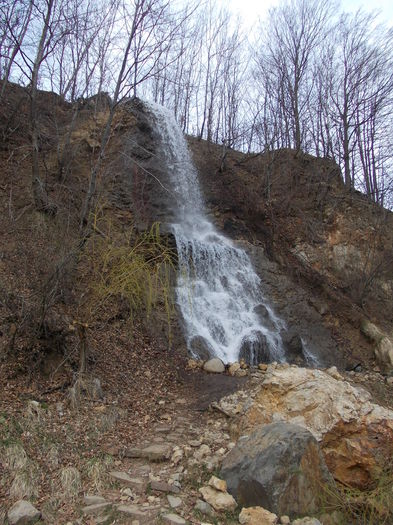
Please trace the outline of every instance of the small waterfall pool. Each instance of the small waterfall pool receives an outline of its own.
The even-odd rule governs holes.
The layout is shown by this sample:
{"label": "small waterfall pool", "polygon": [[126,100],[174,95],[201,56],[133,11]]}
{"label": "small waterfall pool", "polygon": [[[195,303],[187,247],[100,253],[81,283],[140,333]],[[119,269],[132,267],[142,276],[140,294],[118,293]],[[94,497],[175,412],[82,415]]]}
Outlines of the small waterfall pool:
{"label": "small waterfall pool", "polygon": [[185,335],[189,352],[194,356],[206,359],[210,356],[218,357],[225,363],[234,362],[242,358],[251,363],[286,360],[280,335],[285,324],[277,317],[262,295],[260,281],[245,251],[217,231],[208,218],[199,185],[197,172],[190,156],[185,138],[172,113],[160,105],[144,102],[156,124],[156,131],[160,137],[173,195],[175,221],[171,226],[176,240],[179,264],[176,291],[176,300],[183,319]]}

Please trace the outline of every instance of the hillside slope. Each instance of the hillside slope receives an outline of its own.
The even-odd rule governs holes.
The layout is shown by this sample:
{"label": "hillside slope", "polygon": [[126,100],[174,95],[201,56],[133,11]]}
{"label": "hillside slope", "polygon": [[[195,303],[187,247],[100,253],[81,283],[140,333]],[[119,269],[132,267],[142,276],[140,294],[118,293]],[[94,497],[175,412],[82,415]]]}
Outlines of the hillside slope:
{"label": "hillside slope", "polygon": [[[116,292],[103,295],[113,254],[123,253],[157,220],[165,224],[171,217],[171,201],[164,189],[165,177],[157,135],[138,101],[120,106],[114,119],[111,138],[101,170],[90,235],[80,251],[80,214],[92,166],[99,153],[100,136],[108,113],[104,95],[84,102],[77,110],[52,93],[39,93],[41,143],[40,168],[48,195],[58,210],[55,217],[34,210],[31,191],[29,99],[23,88],[10,84],[0,111],[0,246],[0,376],[1,446],[18,443],[32,460],[24,490],[49,505],[54,505],[53,515],[72,516],[68,503],[52,502],[50,483],[58,483],[59,471],[72,463],[80,470],[84,487],[93,489],[115,447],[125,447],[161,424],[184,403],[198,415],[210,402],[237,388],[243,379],[222,375],[214,379],[187,368],[187,355],[176,311],[170,310],[172,338],[168,340],[168,315],[161,289],[150,313],[144,304],[132,312],[127,298]],[[365,373],[377,367],[373,344],[360,332],[361,323],[368,318],[388,334],[392,331],[393,247],[393,214],[368,203],[361,194],[346,192],[338,168],[331,161],[285,151],[253,156],[228,150],[223,160],[221,147],[189,138],[209,213],[218,227],[248,250],[276,313],[317,352],[324,364],[351,368],[360,364]],[[367,373],[361,381],[382,404],[391,406],[391,387]],[[0,502],[12,497],[18,499],[20,486],[7,476],[0,478]],[[75,385],[80,373],[81,350],[87,350],[86,380],[75,397]],[[49,411],[37,418],[36,407],[32,400]],[[173,240],[164,234],[162,243],[173,249]]]}

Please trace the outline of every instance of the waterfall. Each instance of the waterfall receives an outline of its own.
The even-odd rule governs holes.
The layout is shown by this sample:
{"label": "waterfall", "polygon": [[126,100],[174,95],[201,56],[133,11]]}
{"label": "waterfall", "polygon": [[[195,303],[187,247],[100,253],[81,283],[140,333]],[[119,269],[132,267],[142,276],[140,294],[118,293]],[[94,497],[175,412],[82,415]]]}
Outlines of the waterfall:
{"label": "waterfall", "polygon": [[151,103],[144,103],[155,121],[170,181],[170,190],[173,194],[175,222],[171,226],[176,240],[179,265],[176,289],[176,300],[183,318],[185,335],[190,353],[198,357],[216,356],[226,363],[234,362],[242,358],[251,363],[274,361],[281,361],[285,359],[280,333],[285,324],[276,316],[262,295],[260,281],[245,251],[217,231],[207,216],[198,180],[198,175],[190,156],[185,138],[172,113],[161,106]]}

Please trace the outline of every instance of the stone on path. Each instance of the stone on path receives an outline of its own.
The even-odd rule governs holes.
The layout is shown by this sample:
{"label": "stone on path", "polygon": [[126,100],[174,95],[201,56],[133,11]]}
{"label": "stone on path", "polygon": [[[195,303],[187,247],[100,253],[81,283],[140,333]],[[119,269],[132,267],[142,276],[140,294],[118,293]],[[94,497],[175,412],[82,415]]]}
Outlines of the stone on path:
{"label": "stone on path", "polygon": [[162,516],[164,522],[173,525],[185,525],[186,523],[186,521],[181,517],[175,514],[171,513]]}
{"label": "stone on path", "polygon": [[106,499],[104,497],[96,495],[87,495],[89,494],[85,495],[83,499],[84,503],[87,506],[102,503],[106,503]]}
{"label": "stone on path", "polygon": [[322,525],[320,521],[318,519],[309,517],[305,517],[303,518],[294,520],[292,523],[292,525]]}
{"label": "stone on path", "polygon": [[19,500],[10,508],[7,515],[8,519],[9,525],[27,525],[36,522],[40,518],[41,514],[31,503],[25,500]]}
{"label": "stone on path", "polygon": [[180,491],[179,487],[175,486],[177,485],[167,483],[167,482],[155,480],[152,480],[150,485],[151,489],[151,490],[168,493],[169,492],[175,493],[179,493]]}
{"label": "stone on path", "polygon": [[225,367],[223,362],[219,359],[218,358],[214,358],[209,360],[203,365],[203,369],[207,372],[212,373],[222,373],[225,371]]}
{"label": "stone on path", "polygon": [[232,511],[236,508],[237,504],[234,498],[229,494],[225,492],[221,492],[209,486],[205,486],[200,488],[199,490],[203,497],[205,501],[211,505],[216,511]]}
{"label": "stone on path", "polygon": [[278,518],[276,514],[272,513],[265,509],[261,507],[251,507],[247,508],[243,508],[239,516],[239,523],[243,525],[276,525],[278,522]]}
{"label": "stone on path", "polygon": [[219,491],[223,492],[227,492],[227,485],[226,481],[218,478],[219,477],[213,476],[209,479],[208,485],[214,488]]}
{"label": "stone on path", "polygon": [[[118,505],[116,508],[118,512],[125,515],[133,520],[138,520],[140,525],[149,524],[153,522],[154,518],[153,513],[142,510],[136,505]],[[158,513],[154,513],[155,515]]]}
{"label": "stone on path", "polygon": [[85,515],[94,516],[98,516],[102,514],[108,510],[112,505],[110,502],[105,502],[103,503],[98,503],[90,505],[88,505],[82,508],[82,513]]}
{"label": "stone on path", "polygon": [[168,460],[171,454],[172,448],[169,444],[152,444],[142,450],[143,456],[144,457],[153,462],[159,462],[163,461]]}
{"label": "stone on path", "polygon": [[136,492],[140,494],[144,492],[147,486],[147,482],[141,478],[131,478],[127,473],[119,471],[111,471],[109,474],[111,478],[123,485],[132,488]]}
{"label": "stone on path", "polygon": [[194,507],[194,509],[202,513],[202,514],[211,516],[215,514],[213,507],[208,503],[205,501],[198,499]]}
{"label": "stone on path", "polygon": [[182,504],[182,499],[178,497],[170,495],[167,495],[168,502],[171,508],[177,508],[181,506]]}

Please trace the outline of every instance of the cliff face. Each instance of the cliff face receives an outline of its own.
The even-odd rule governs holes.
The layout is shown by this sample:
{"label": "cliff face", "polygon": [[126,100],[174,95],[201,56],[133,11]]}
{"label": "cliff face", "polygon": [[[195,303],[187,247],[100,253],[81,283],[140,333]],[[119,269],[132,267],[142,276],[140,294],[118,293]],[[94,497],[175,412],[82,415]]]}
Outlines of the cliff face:
{"label": "cliff face", "polygon": [[[370,203],[359,193],[349,193],[342,184],[339,168],[328,159],[320,159],[286,150],[260,155],[246,155],[190,138],[189,143],[198,171],[209,214],[219,229],[244,246],[251,256],[275,311],[297,335],[303,339],[322,364],[354,365],[360,362],[368,366],[375,366],[373,346],[360,332],[361,321],[368,318],[389,334],[392,329],[393,305],[391,300],[393,289],[393,214]],[[4,213],[2,233],[6,247],[1,262],[3,271],[11,283],[4,292],[8,298],[13,294],[23,298],[24,290],[34,291],[29,275],[37,281],[51,270],[50,266],[59,254],[56,246],[60,243],[65,252],[77,241],[79,215],[92,163],[98,154],[100,133],[106,117],[106,106],[97,98],[80,108],[70,139],[67,171],[58,171],[59,153],[66,143],[75,108],[65,103],[53,94],[41,93],[42,167],[48,192],[58,206],[59,213],[52,225],[31,208],[29,170],[28,98],[18,86],[11,86],[2,114],[1,126],[4,139],[1,152],[2,171],[4,175],[1,196]],[[138,101],[121,105],[114,121],[112,137],[106,156],[100,182],[97,215],[108,212],[119,233],[134,229],[143,231],[156,220],[164,225],[172,220],[172,196],[168,188],[162,152],[154,126]],[[63,286],[62,293],[54,302],[54,321],[70,310],[79,293],[89,286],[82,276],[71,272]],[[165,344],[165,316],[156,311],[156,321],[148,323],[149,333]],[[2,309],[3,343],[8,344],[11,314]],[[174,322],[175,346],[184,349],[180,327]],[[23,265],[13,264],[17,253]]]}
{"label": "cliff face", "polygon": [[189,139],[205,193],[208,206],[216,223],[232,238],[249,243],[256,265],[278,311],[288,323],[296,326],[305,338],[308,331],[311,344],[326,358],[337,350],[339,359],[348,366],[357,361],[373,361],[373,352],[368,343],[360,333],[361,320],[368,317],[388,333],[392,331],[393,309],[392,299],[393,284],[393,214],[369,202],[359,192],[351,193],[343,186],[339,169],[330,159],[319,159],[289,150],[282,150],[263,155],[244,155],[229,150],[222,167],[222,149]]}

